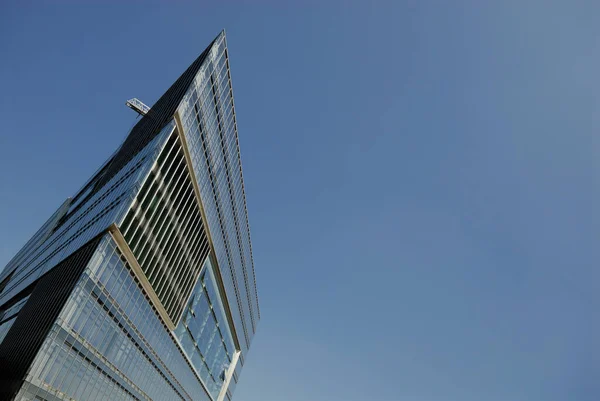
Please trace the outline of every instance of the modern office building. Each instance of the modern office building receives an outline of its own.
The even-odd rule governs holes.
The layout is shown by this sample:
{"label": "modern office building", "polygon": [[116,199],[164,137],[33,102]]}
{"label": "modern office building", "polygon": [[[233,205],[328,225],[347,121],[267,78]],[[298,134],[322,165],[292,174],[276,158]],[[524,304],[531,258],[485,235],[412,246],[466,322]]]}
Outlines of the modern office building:
{"label": "modern office building", "polygon": [[151,108],[136,107],[142,116],[118,149],[74,196],[66,200],[0,273],[0,400],[231,400],[260,317],[226,40],[222,31]]}

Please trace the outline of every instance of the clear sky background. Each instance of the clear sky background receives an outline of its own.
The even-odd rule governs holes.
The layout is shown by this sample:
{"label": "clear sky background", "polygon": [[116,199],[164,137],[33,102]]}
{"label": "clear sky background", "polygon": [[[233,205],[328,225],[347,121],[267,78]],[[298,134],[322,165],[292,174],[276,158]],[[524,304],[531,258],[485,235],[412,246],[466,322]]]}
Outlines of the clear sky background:
{"label": "clear sky background", "polygon": [[151,105],[224,27],[227,33],[262,318],[236,392],[237,401],[551,401],[600,399],[600,161],[600,3],[596,1],[511,1],[431,2],[414,0],[393,2],[297,2],[294,6],[272,1],[196,5],[191,1],[97,5],[4,2],[0,3],[0,263],[3,267],[60,203],[77,189],[114,150],[135,122],[135,115],[123,102],[134,96]]}

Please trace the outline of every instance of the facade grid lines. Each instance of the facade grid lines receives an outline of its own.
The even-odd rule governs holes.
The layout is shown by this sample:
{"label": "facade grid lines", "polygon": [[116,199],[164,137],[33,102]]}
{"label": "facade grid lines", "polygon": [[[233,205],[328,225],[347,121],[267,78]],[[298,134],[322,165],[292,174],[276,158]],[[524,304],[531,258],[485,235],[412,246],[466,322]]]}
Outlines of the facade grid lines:
{"label": "facade grid lines", "polygon": [[253,261],[225,35],[222,31],[140,120],[118,148],[73,197],[68,198],[0,272],[0,398],[14,400],[176,400],[221,401],[231,399],[260,316]]}

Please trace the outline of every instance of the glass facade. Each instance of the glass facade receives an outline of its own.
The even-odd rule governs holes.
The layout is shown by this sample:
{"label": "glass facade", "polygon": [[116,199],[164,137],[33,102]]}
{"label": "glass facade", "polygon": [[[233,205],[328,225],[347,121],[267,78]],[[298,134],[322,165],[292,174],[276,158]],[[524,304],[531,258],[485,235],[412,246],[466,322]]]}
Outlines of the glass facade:
{"label": "glass facade", "polygon": [[4,311],[0,312],[0,344],[10,328],[14,322],[17,314],[25,304],[30,296],[26,296],[11,306],[6,308]]}
{"label": "glass facade", "polygon": [[173,324],[177,323],[183,311],[184,306],[196,281],[203,262],[209,251],[208,239],[202,220],[200,206],[196,198],[178,134],[174,131],[169,138],[120,227],[147,280],[151,285]]}
{"label": "glass facade", "polygon": [[212,265],[207,257],[199,280],[185,309],[183,317],[176,330],[176,335],[191,362],[206,384],[213,399],[217,399],[232,363],[235,364],[237,351],[234,345],[221,301],[221,296],[218,292]]}
{"label": "glass facade", "polygon": [[[112,237],[108,234],[103,240],[56,321],[30,369],[18,400],[27,400],[36,395],[45,397],[49,394],[62,400],[76,399],[113,400],[117,399],[130,400],[140,399],[167,400],[210,400],[201,377],[190,367],[190,360],[195,360],[194,354],[186,355],[173,334],[167,331]],[[211,310],[208,304],[205,309],[196,305],[194,312],[205,317]],[[220,368],[218,353],[210,359],[211,367]],[[210,345],[204,352],[209,353]],[[97,398],[91,398],[92,392]]]}
{"label": "glass facade", "polygon": [[1,323],[0,324],[0,342],[2,342],[2,341],[8,332],[14,322],[15,318],[16,317],[12,317],[12,318],[7,319]]}
{"label": "glass facade", "polygon": [[[80,207],[70,210],[45,233],[45,240],[37,242],[26,252],[18,254],[3,270],[3,274],[12,274],[10,281],[0,294],[0,304],[8,300],[33,282],[70,255],[94,237],[105,231],[108,226],[120,218],[126,212],[139,188],[140,182],[147,174],[158,154],[158,147],[167,137],[170,129],[166,129],[157,136],[152,143],[139,153],[100,190],[81,203]],[[79,197],[75,195],[73,199]]]}
{"label": "glass facade", "polygon": [[136,124],[120,147],[72,198],[68,198],[0,273],[0,387],[0,399],[23,400],[179,400],[220,401],[231,399],[260,317],[225,35],[223,31]]}
{"label": "glass facade", "polygon": [[217,37],[208,56],[185,95],[178,110],[203,204],[218,264],[221,270],[226,293],[230,302],[231,311],[241,347],[243,364],[243,356],[249,347],[260,315],[258,304],[254,270],[237,132],[227,48],[225,35],[221,34]]}

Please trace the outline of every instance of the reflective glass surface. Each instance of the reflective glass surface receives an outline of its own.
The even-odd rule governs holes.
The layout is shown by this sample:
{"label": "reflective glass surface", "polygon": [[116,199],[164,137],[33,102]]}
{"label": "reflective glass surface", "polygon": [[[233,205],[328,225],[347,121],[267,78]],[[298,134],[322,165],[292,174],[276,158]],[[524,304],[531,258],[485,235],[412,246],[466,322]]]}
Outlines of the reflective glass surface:
{"label": "reflective glass surface", "polygon": [[0,324],[0,344],[4,339],[4,338],[8,332],[8,331],[14,322],[16,318],[17,317],[13,317],[13,318],[8,319]]}
{"label": "reflective glass surface", "polygon": [[111,236],[107,235],[102,241],[43,344],[28,372],[25,383],[16,399],[21,400],[34,395],[45,397],[49,394],[59,399],[94,400],[210,400],[209,395],[172,335],[162,323]]}
{"label": "reflective glass surface", "polygon": [[258,303],[242,173],[225,34],[221,34],[215,41],[209,56],[200,69],[192,85],[186,94],[178,110],[200,193],[224,286],[242,353],[248,350],[260,316]]}
{"label": "reflective glass surface", "polygon": [[[41,240],[33,242],[31,246],[26,246],[28,252],[20,252],[5,268],[4,272],[15,271],[9,282],[0,294],[0,305],[5,302],[50,269],[69,256],[91,239],[98,235],[114,222],[120,221],[130,205],[139,188],[140,182],[147,174],[158,154],[159,149],[175,126],[172,121],[149,145],[140,152],[99,191],[86,201],[81,203],[80,207],[64,216],[65,221],[55,229],[45,233]],[[64,206],[69,207],[67,202]]]}
{"label": "reflective glass surface", "polygon": [[135,199],[120,228],[129,246],[136,258],[144,274],[174,325],[179,321],[186,302],[194,286],[203,263],[209,251],[208,239],[202,219],[200,206],[194,191],[183,149],[176,130],[171,135]]}
{"label": "reflective glass surface", "polygon": [[235,362],[234,355],[236,351],[228,325],[218,291],[213,272],[213,267],[208,257],[197,284],[184,311],[184,315],[176,330],[176,334],[192,363],[206,385],[213,399],[217,399],[227,375],[231,363]]}
{"label": "reflective glass surface", "polygon": [[29,296],[27,296],[17,302],[13,305],[5,310],[4,312],[0,313],[0,322],[1,322],[10,318],[18,313],[22,308],[25,304],[29,298]]}
{"label": "reflective glass surface", "polygon": [[[24,295],[23,290],[91,240],[101,236],[113,222],[119,226],[132,254],[142,269],[138,276],[152,287],[155,305],[165,308],[169,317],[162,321],[150,299],[110,234],[105,234],[31,365],[16,400],[185,400],[218,401],[231,399],[243,362],[260,318],[226,41],[222,32],[215,41],[178,108],[182,132],[177,132],[175,121],[171,121],[145,147],[101,180],[103,166],[73,198],[67,200],[9,263],[0,278],[0,343],[26,300],[4,308]],[[172,333],[164,323],[170,318],[177,326]],[[196,188],[200,191],[201,209],[198,204]]]}

